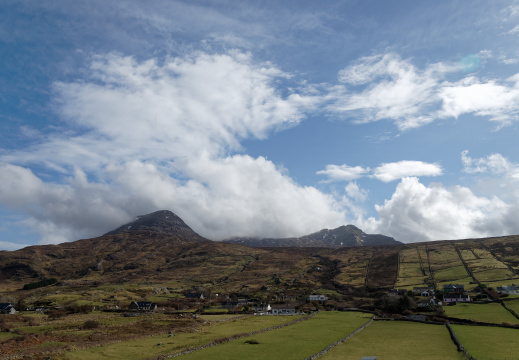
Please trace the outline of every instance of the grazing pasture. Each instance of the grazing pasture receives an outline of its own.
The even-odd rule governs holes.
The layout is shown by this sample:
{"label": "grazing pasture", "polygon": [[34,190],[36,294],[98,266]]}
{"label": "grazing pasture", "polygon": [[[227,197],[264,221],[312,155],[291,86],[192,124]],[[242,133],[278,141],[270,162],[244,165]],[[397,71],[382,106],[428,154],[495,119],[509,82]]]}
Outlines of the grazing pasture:
{"label": "grazing pasture", "polygon": [[300,316],[251,316],[235,318],[230,317],[227,321],[220,322],[207,320],[201,323],[197,323],[194,327],[177,331],[173,331],[171,336],[166,330],[161,334],[150,336],[143,334],[138,338],[113,343],[101,346],[75,350],[67,353],[65,359],[145,359],[154,356],[158,356],[162,354],[171,354],[179,352],[186,349],[201,346],[207,344],[219,339],[259,330],[286,323],[300,318]]}
{"label": "grazing pasture", "polygon": [[451,325],[454,331],[469,354],[478,360],[498,360],[519,359],[517,343],[519,338],[519,329],[515,329],[495,327],[467,326],[465,325]]}
{"label": "grazing pasture", "polygon": [[466,359],[458,351],[451,339],[447,328],[443,325],[429,325],[420,323],[388,321],[376,321],[342,344],[335,347],[319,359],[326,360],[360,359],[364,356],[377,356],[381,360],[419,359],[424,360],[449,360]]}
{"label": "grazing pasture", "polygon": [[500,324],[502,323],[519,324],[519,320],[517,319],[508,311],[504,307],[497,303],[478,304],[464,303],[459,303],[454,306],[445,306],[444,310],[447,316],[483,322]]}
{"label": "grazing pasture", "polygon": [[182,357],[187,360],[202,359],[286,359],[303,359],[317,353],[330,344],[348,335],[370,319],[368,315],[355,312],[320,312],[310,319],[294,325],[239,339],[217,346],[197,351]]}

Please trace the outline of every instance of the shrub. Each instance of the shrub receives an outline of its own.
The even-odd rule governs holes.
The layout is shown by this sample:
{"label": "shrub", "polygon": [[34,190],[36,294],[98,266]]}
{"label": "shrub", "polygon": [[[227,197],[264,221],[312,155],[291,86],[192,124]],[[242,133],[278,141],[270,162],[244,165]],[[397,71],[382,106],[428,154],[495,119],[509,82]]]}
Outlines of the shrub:
{"label": "shrub", "polygon": [[59,319],[66,316],[67,314],[66,312],[58,310],[52,310],[47,313],[48,318],[54,320]]}
{"label": "shrub", "polygon": [[52,278],[48,279],[43,279],[37,282],[30,283],[23,286],[23,290],[29,290],[47,286],[55,284],[59,281],[56,280],[58,279]]}
{"label": "shrub", "polygon": [[86,321],[85,321],[82,327],[84,329],[94,329],[99,327],[99,323],[97,321],[93,320],[88,320]]}
{"label": "shrub", "polygon": [[66,308],[67,312],[72,313],[80,313],[87,314],[93,311],[93,307],[94,306],[85,304],[83,305],[77,305],[73,304],[75,305],[71,305]]}
{"label": "shrub", "polygon": [[9,326],[4,319],[0,319],[0,331],[5,332],[9,332],[11,330]]}

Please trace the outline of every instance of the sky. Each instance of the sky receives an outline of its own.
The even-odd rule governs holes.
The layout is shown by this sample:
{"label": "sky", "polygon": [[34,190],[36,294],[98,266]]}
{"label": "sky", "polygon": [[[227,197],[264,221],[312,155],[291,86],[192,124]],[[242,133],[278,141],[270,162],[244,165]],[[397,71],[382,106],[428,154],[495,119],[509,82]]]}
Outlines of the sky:
{"label": "sky", "polygon": [[352,223],[367,233],[388,235],[404,243],[519,234],[519,117],[519,1],[334,1],[170,1],[20,1],[3,0],[0,7],[0,250],[13,250],[34,244],[54,244],[99,236],[139,216],[159,210],[171,210],[199,234],[215,241],[235,236],[291,237]]}

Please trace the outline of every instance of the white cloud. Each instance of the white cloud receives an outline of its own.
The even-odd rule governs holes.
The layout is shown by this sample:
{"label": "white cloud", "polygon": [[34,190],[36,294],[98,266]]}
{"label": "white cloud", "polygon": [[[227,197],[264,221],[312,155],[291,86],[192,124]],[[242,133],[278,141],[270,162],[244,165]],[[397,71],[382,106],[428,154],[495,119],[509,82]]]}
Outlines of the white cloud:
{"label": "white cloud", "polygon": [[[240,141],[248,137],[265,138],[268,132],[297,124],[303,117],[303,110],[313,107],[318,99],[292,92],[283,98],[271,84],[276,78],[288,76],[270,64],[253,64],[250,55],[238,52],[232,52],[222,55],[211,55],[199,53],[190,58],[171,58],[160,65],[155,59],[139,63],[130,57],[123,57],[113,54],[98,58],[92,65],[93,77],[87,81],[55,84],[61,114],[73,124],[85,127],[92,132],[67,140],[69,153],[92,158],[97,156],[95,149],[107,144],[116,150],[109,159],[121,161],[133,157],[169,160],[196,153],[206,151],[212,154],[220,154],[240,148]],[[57,158],[66,162],[74,162],[73,154],[69,159]],[[94,158],[94,166],[103,158]],[[55,144],[48,143],[53,149]]]}
{"label": "white cloud", "polygon": [[514,34],[519,33],[519,25],[516,26],[512,29],[507,32],[507,34]]}
{"label": "white cloud", "polygon": [[404,177],[415,176],[441,176],[443,171],[440,165],[419,161],[414,161],[404,160],[399,162],[389,163],[384,163],[377,167],[372,171],[369,167],[365,168],[358,166],[353,167],[346,165],[327,165],[325,170],[318,171],[316,174],[328,176],[327,182],[336,181],[346,181],[358,179],[362,177],[367,176],[374,178],[383,182],[389,182],[400,179]]}
{"label": "white cloud", "polygon": [[440,165],[428,163],[420,161],[402,161],[391,163],[385,163],[374,169],[372,177],[384,182],[389,182],[411,176],[438,176],[442,175],[442,169]]}
{"label": "white cloud", "polygon": [[416,177],[403,178],[390,200],[385,201],[384,205],[375,205],[380,220],[370,219],[364,223],[368,230],[389,235],[400,241],[409,242],[436,240],[460,239],[474,237],[484,237],[514,234],[519,232],[519,225],[513,219],[519,207],[515,205],[510,205],[498,198],[477,197],[468,187],[456,186],[448,189],[438,184],[429,186],[422,185]]}
{"label": "white cloud", "polygon": [[473,113],[479,116],[486,116],[502,125],[506,125],[515,120],[519,111],[519,79],[517,75],[506,80],[512,85],[510,86],[502,85],[493,80],[482,83],[475,77],[467,77],[456,83],[450,84],[446,84],[439,90],[439,96],[443,103],[443,107],[439,114],[444,117],[458,117],[463,114],[468,113]]}
{"label": "white cloud", "polygon": [[366,190],[361,189],[356,182],[349,182],[345,189],[347,196],[355,200],[355,201],[364,202],[366,199],[368,194]]}
{"label": "white cloud", "polygon": [[[336,101],[328,107],[331,112],[351,118],[357,123],[366,123],[385,119],[392,120],[401,131],[420,127],[440,118],[456,118],[463,114],[471,113],[477,116],[487,117],[498,123],[498,127],[505,126],[516,120],[519,112],[519,77],[516,75],[504,80],[496,79],[480,79],[472,74],[464,76],[465,72],[474,70],[492,56],[491,51],[483,50],[479,54],[469,55],[463,58],[460,64],[450,63],[437,63],[428,65],[421,69],[414,66],[410,60],[404,60],[394,53],[364,57],[339,72],[339,80],[354,87],[335,92]],[[462,76],[459,81],[448,82],[443,79],[449,73]]]}
{"label": "white cloud", "polygon": [[482,158],[474,159],[468,156],[468,150],[464,150],[461,154],[461,158],[463,165],[463,171],[467,173],[490,173],[496,175],[507,175],[507,176],[519,178],[519,165],[514,164],[500,154],[495,153]]}
{"label": "white cloud", "polygon": [[401,59],[398,55],[390,53],[388,54],[360,58],[356,63],[341,70],[339,74],[339,80],[352,85],[368,85],[365,89],[358,91],[348,91],[330,108],[332,111],[342,113],[353,112],[357,114],[356,121],[361,123],[389,119],[394,120],[398,127],[402,130],[418,127],[433,121],[430,108],[437,100],[435,94],[438,83],[444,73],[455,70],[454,65],[440,64],[429,65],[426,70],[422,71],[413,66],[409,61]]}
{"label": "white cloud", "polygon": [[80,169],[76,169],[73,177],[69,178],[65,184],[45,183],[30,170],[19,166],[8,164],[0,164],[0,176],[3,180],[0,184],[0,203],[7,208],[25,212],[29,217],[24,223],[42,236],[42,243],[58,243],[78,239],[78,237],[89,237],[99,235],[106,231],[111,229],[114,224],[121,223],[132,218],[126,211],[135,210],[125,202],[131,201],[125,195],[118,192],[116,187],[111,187],[107,185],[90,183],[86,180],[86,176]]}
{"label": "white cloud", "polygon": [[183,184],[164,174],[155,166],[138,162],[127,163],[124,167],[113,169],[115,179],[129,192],[142,199],[150,199],[157,208],[168,208],[177,213],[200,234],[216,240],[233,235],[292,236],[305,234],[328,226],[338,226],[344,223],[345,217],[342,209],[332,196],[324,194],[312,187],[301,187],[275,167],[273,163],[261,157],[255,158],[245,155],[235,155],[230,157],[215,159],[204,157],[189,160],[185,167],[185,172],[191,179]]}
{"label": "white cloud", "polygon": [[326,166],[325,170],[321,170],[317,172],[317,174],[326,176],[330,179],[327,181],[347,181],[356,179],[360,178],[364,176],[370,172],[370,168],[365,168],[358,166],[352,167],[345,164],[341,165],[335,165],[331,164]]}
{"label": "white cloud", "polygon": [[300,187],[285,172],[266,159],[232,154],[241,148],[240,142],[246,138],[265,138],[269,133],[298,123],[307,111],[315,106],[320,97],[306,95],[306,89],[286,91],[282,96],[273,85],[276,79],[289,77],[270,63],[254,64],[249,54],[231,52],[223,55],[197,54],[191,57],[139,62],[132,58],[113,54],[97,58],[91,68],[91,77],[76,82],[55,84],[56,109],[70,125],[68,133],[51,135],[48,141],[35,145],[27,151],[14,151],[1,157],[3,161],[21,164],[39,163],[65,176],[64,183],[45,182],[30,170],[18,165],[6,164],[1,167],[0,203],[4,206],[26,212],[30,218],[26,223],[41,235],[43,243],[55,243],[101,234],[138,215],[160,209],[171,209],[202,235],[214,239],[235,235],[295,236],[346,223],[345,210],[332,196],[324,194],[313,187]]}

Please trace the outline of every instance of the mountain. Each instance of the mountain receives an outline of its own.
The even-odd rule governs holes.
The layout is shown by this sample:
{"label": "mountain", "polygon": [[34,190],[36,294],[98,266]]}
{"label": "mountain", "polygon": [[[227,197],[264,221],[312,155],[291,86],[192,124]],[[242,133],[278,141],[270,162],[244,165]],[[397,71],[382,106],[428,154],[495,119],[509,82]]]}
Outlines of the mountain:
{"label": "mountain", "polygon": [[130,222],[121,226],[120,227],[103,235],[109,235],[135,233],[141,232],[156,233],[167,235],[172,235],[179,236],[192,241],[208,241],[195,232],[179,217],[172,212],[167,210],[161,210],[145,215],[138,216]]}
{"label": "mountain", "polygon": [[79,240],[55,245],[30,246],[16,251],[0,251],[0,279],[48,278],[53,277],[63,279],[76,279],[86,277],[93,272],[109,279],[126,278],[130,275],[134,277],[146,276],[155,271],[161,272],[171,266],[170,262],[175,259],[189,258],[188,254],[194,249],[198,249],[205,246],[211,246],[214,242],[204,238],[196,233],[177,216],[169,211],[162,210],[147,215],[139,216],[129,223],[96,238]]}
{"label": "mountain", "polygon": [[307,235],[301,237],[285,238],[265,238],[237,237],[225,240],[225,242],[233,243],[253,247],[317,247],[336,248],[347,247],[368,246],[391,245],[402,244],[391,237],[377,234],[367,234],[353,225],[341,226],[333,230],[326,229]]}
{"label": "mountain", "polygon": [[[490,288],[517,281],[519,277],[519,236],[506,236],[494,238],[441,241],[373,247],[374,243],[395,244],[396,240],[380,235],[367,235],[354,226],[344,226],[331,230],[324,230],[298,238],[282,239],[271,239],[271,244],[293,247],[249,247],[234,243],[210,241],[198,235],[178,217],[169,211],[160,211],[155,213],[141,216],[103,236],[55,245],[30,246],[16,251],[0,251],[0,295],[22,300],[28,304],[43,302],[60,306],[86,299],[102,306],[110,296],[117,295],[117,301],[128,301],[156,296],[160,291],[162,301],[170,301],[186,292],[206,291],[211,293],[232,294],[242,297],[284,298],[288,296],[298,296],[303,300],[307,294],[331,291],[353,307],[374,303],[376,296],[369,299],[369,292],[376,293],[390,288],[449,283],[475,284],[481,282]],[[37,283],[54,277],[58,283],[49,287],[23,290],[24,285]]]}

